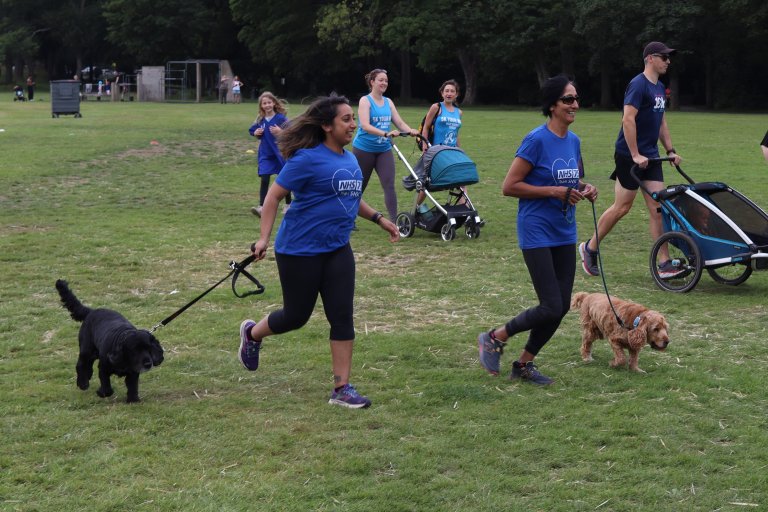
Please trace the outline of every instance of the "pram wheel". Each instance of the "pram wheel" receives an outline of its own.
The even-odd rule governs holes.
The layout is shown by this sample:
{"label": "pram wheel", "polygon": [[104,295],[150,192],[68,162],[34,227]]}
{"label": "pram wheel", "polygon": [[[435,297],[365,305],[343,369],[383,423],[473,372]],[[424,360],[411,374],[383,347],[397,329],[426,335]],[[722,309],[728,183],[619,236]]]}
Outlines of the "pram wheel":
{"label": "pram wheel", "polygon": [[456,235],[456,231],[454,226],[447,222],[441,228],[441,236],[444,241],[450,241],[454,239]]}
{"label": "pram wheel", "polygon": [[[685,293],[693,289],[700,279],[703,269],[703,262],[699,248],[690,236],[682,232],[667,232],[658,238],[651,249],[650,258],[650,270],[655,283],[662,289],[674,292]],[[678,273],[672,276],[661,275],[660,266],[666,261],[662,261],[659,252],[663,244],[667,244],[670,258],[674,263]]]}
{"label": "pram wheel", "polygon": [[751,275],[753,270],[750,265],[736,264],[715,268],[707,268],[708,273],[713,280],[719,283],[734,286],[740,285],[748,279]]}
{"label": "pram wheel", "polygon": [[396,225],[401,237],[407,238],[412,236],[414,232],[414,218],[412,214],[406,213],[399,213],[396,219]]}
{"label": "pram wheel", "polygon": [[465,226],[465,233],[468,239],[477,239],[480,235],[480,226],[472,222],[468,222]]}

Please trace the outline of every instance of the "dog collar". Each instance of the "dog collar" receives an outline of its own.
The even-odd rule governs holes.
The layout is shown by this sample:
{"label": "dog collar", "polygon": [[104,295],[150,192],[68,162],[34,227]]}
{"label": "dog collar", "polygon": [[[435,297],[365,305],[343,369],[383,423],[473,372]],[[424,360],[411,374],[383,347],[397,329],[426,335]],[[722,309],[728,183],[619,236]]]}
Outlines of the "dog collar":
{"label": "dog collar", "polygon": [[634,319],[633,324],[633,328],[637,328],[641,320],[641,315],[639,315]]}

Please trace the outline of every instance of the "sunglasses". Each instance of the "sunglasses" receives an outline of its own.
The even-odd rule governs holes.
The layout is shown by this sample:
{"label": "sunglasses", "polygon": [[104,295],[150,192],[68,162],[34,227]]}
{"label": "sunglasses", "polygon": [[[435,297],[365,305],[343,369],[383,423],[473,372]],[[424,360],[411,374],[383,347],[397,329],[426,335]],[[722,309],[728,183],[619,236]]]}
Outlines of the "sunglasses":
{"label": "sunglasses", "polygon": [[576,102],[580,101],[580,97],[577,95],[566,95],[568,96],[563,96],[558,99],[563,102],[566,105],[571,105],[575,102]]}
{"label": "sunglasses", "polygon": [[652,56],[660,58],[661,60],[665,62],[669,61],[670,58],[669,55],[665,54],[652,54]]}

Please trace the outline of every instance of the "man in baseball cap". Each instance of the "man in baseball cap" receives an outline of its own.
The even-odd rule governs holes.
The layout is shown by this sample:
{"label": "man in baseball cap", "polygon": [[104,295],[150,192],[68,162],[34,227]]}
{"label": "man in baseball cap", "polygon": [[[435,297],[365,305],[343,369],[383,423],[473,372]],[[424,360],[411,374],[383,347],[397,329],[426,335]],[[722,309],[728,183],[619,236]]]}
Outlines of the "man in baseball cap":
{"label": "man in baseball cap", "polygon": [[[614,202],[601,216],[597,225],[597,230],[589,240],[578,245],[584,271],[589,275],[596,276],[600,274],[598,266],[598,244],[630,210],[638,191],[639,185],[629,173],[633,166],[638,166],[638,175],[646,189],[652,193],[664,189],[662,164],[659,160],[658,142],[662,144],[667,155],[676,166],[682,161],[672,144],[670,132],[665,119],[666,87],[658,78],[666,73],[670,62],[670,56],[677,50],[667,47],[663,42],[653,41],[646,45],[643,52],[644,70],[630,81],[625,92],[622,124],[615,146],[615,169],[610,178],[616,180]],[[670,280],[685,271],[669,257],[666,243],[659,251],[659,277]],[[654,200],[647,197],[645,201],[649,214],[649,228],[653,241],[663,234],[661,215]]]}
{"label": "man in baseball cap", "polygon": [[677,49],[668,48],[663,42],[654,41],[647,44],[643,52],[643,60],[650,55],[656,54],[661,55],[671,55],[675,53]]}

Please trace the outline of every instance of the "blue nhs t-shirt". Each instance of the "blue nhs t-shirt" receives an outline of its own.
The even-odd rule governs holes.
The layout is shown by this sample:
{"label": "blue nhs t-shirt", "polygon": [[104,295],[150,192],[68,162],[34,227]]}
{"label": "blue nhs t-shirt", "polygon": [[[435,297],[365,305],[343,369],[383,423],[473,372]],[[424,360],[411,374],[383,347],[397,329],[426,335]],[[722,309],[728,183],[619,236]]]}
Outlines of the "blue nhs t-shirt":
{"label": "blue nhs t-shirt", "polygon": [[288,160],[275,181],[293,193],[293,200],[281,223],[275,241],[275,251],[280,254],[307,256],[331,252],[347,244],[357,215],[362,194],[362,173],[356,158],[352,153],[346,150],[341,154],[334,152],[323,143],[313,148],[299,150]]}
{"label": "blue nhs t-shirt", "polygon": [[[552,132],[544,124],[529,133],[523,140],[515,156],[525,159],[534,166],[523,181],[534,186],[562,186],[577,187],[584,170],[580,168],[581,159],[580,138],[569,131],[563,139]],[[531,249],[576,244],[577,234],[575,219],[575,206],[571,206],[563,213],[563,203],[555,198],[544,198],[530,199],[520,198],[517,219],[518,242],[521,249]]]}

